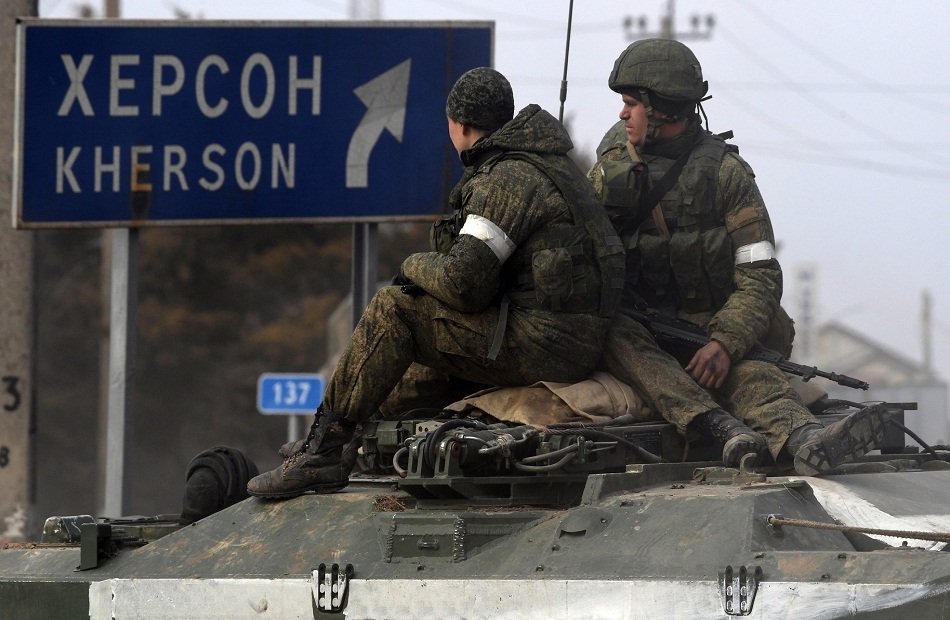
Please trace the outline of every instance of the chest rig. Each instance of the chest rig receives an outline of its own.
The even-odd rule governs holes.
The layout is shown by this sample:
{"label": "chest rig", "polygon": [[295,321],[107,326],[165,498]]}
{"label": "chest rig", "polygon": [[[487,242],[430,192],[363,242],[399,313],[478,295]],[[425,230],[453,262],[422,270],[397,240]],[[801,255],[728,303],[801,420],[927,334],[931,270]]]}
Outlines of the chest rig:
{"label": "chest rig", "polygon": [[[652,154],[643,154],[643,164],[634,163],[628,153],[617,153],[602,163],[603,185],[602,200],[627,250],[626,272],[627,292],[638,295],[654,308],[692,313],[718,311],[733,290],[733,247],[716,200],[721,163],[726,153],[737,149],[718,136],[705,132],[700,139],[678,159]],[[635,167],[645,164],[650,179],[645,184],[643,175],[635,174]],[[662,186],[660,197],[649,189]]]}

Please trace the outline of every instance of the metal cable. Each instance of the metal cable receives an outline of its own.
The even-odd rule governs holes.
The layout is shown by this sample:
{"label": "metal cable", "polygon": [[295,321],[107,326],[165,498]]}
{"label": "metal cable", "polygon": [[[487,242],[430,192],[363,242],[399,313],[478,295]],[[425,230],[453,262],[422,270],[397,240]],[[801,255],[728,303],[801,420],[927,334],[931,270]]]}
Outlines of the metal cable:
{"label": "metal cable", "polygon": [[594,438],[607,439],[621,443],[635,452],[640,458],[649,463],[659,463],[666,462],[663,458],[648,451],[638,444],[621,437],[616,436],[606,432],[591,428],[585,428],[569,430],[553,429],[549,427],[545,434],[556,435],[577,435],[589,438]]}
{"label": "metal cable", "polygon": [[891,418],[887,420],[887,423],[894,425],[901,429],[904,433],[908,435],[927,451],[934,459],[942,461],[948,460],[938,455],[934,448],[923,441],[918,435],[896,420]]}
{"label": "metal cable", "polygon": [[515,468],[521,471],[532,472],[544,472],[553,471],[561,468],[576,457],[575,453],[566,454],[566,455],[556,462],[548,465],[526,465],[520,462],[515,462],[514,464]]}
{"label": "metal cable", "polygon": [[461,418],[450,420],[446,422],[427,434],[422,454],[424,463],[429,467],[434,468],[437,456],[438,444],[442,436],[447,432],[455,428],[462,427],[481,429],[487,428],[487,425],[479,421]]}
{"label": "metal cable", "polygon": [[521,460],[522,463],[529,464],[541,461],[548,461],[553,458],[558,457],[564,454],[572,453],[578,450],[579,446],[575,443],[554,451],[547,453],[526,457]]}
{"label": "metal cable", "polygon": [[935,533],[869,528],[854,526],[850,526],[795,519],[786,519],[770,514],[767,518],[767,524],[775,526],[787,526],[847,532],[851,532],[920,540],[924,540],[950,543],[950,533]]}

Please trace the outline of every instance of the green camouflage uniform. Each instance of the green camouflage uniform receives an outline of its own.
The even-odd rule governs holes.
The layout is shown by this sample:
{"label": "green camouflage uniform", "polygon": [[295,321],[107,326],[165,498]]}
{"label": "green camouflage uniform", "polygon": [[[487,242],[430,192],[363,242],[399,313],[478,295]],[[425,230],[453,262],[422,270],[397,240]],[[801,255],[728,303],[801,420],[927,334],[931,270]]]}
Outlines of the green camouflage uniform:
{"label": "green camouflage uniform", "polygon": [[[565,154],[573,147],[566,132],[550,114],[533,105],[462,153],[466,173],[451,195],[458,212],[457,227],[436,226],[436,251],[409,255],[400,272],[427,293],[416,297],[402,292],[399,286],[384,287],[369,303],[327,387],[323,401],[329,409],[354,422],[372,415],[414,362],[451,376],[489,385],[526,385],[542,380],[573,382],[586,378],[597,366],[610,318],[619,300],[623,269],[622,248],[598,200],[583,175]],[[466,221],[491,222],[495,246],[467,231]]]}
{"label": "green camouflage uniform", "polygon": [[641,155],[655,185],[679,156],[691,152],[676,182],[659,203],[671,237],[663,235],[648,213],[635,217],[637,188],[611,190],[634,164],[625,145],[626,136],[621,125],[606,136],[599,149],[600,158],[589,174],[627,248],[627,288],[624,303],[639,301],[705,327],[709,336],[723,345],[733,364],[722,387],[710,394],[688,376],[677,359],[660,349],[651,335],[639,322],[620,314],[612,325],[603,361],[606,370],[635,387],[651,406],[685,433],[688,423],[699,414],[720,406],[764,436],[776,461],[792,429],[817,421],[804,406],[780,370],[768,363],[741,359],[754,343],[761,341],[787,354],[791,346],[791,325],[781,309],[782,271],[775,258],[734,265],[735,250],[759,242],[775,243],[770,220],[752,172],[733,147],[704,130],[694,121],[681,137],[645,146]]}

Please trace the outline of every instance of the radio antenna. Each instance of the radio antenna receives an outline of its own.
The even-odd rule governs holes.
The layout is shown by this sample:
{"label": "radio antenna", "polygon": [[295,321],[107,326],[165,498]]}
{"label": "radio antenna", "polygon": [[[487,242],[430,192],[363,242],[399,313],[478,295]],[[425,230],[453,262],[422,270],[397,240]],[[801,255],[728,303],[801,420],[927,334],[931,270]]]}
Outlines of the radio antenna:
{"label": "radio antenna", "polygon": [[567,78],[570,43],[572,23],[573,7],[574,1],[570,0],[569,7],[565,53],[563,74],[560,91],[560,101],[559,122],[563,123],[564,109],[567,93]]}

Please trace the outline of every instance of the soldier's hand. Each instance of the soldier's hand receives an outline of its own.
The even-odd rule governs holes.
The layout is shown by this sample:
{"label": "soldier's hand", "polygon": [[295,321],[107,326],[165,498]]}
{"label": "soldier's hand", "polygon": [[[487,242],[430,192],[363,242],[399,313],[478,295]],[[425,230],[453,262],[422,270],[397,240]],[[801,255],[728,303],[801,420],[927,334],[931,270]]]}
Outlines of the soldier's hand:
{"label": "soldier's hand", "polygon": [[685,368],[688,374],[702,387],[706,389],[718,389],[723,383],[731,367],[731,361],[723,346],[719,342],[712,340],[697,351]]}

